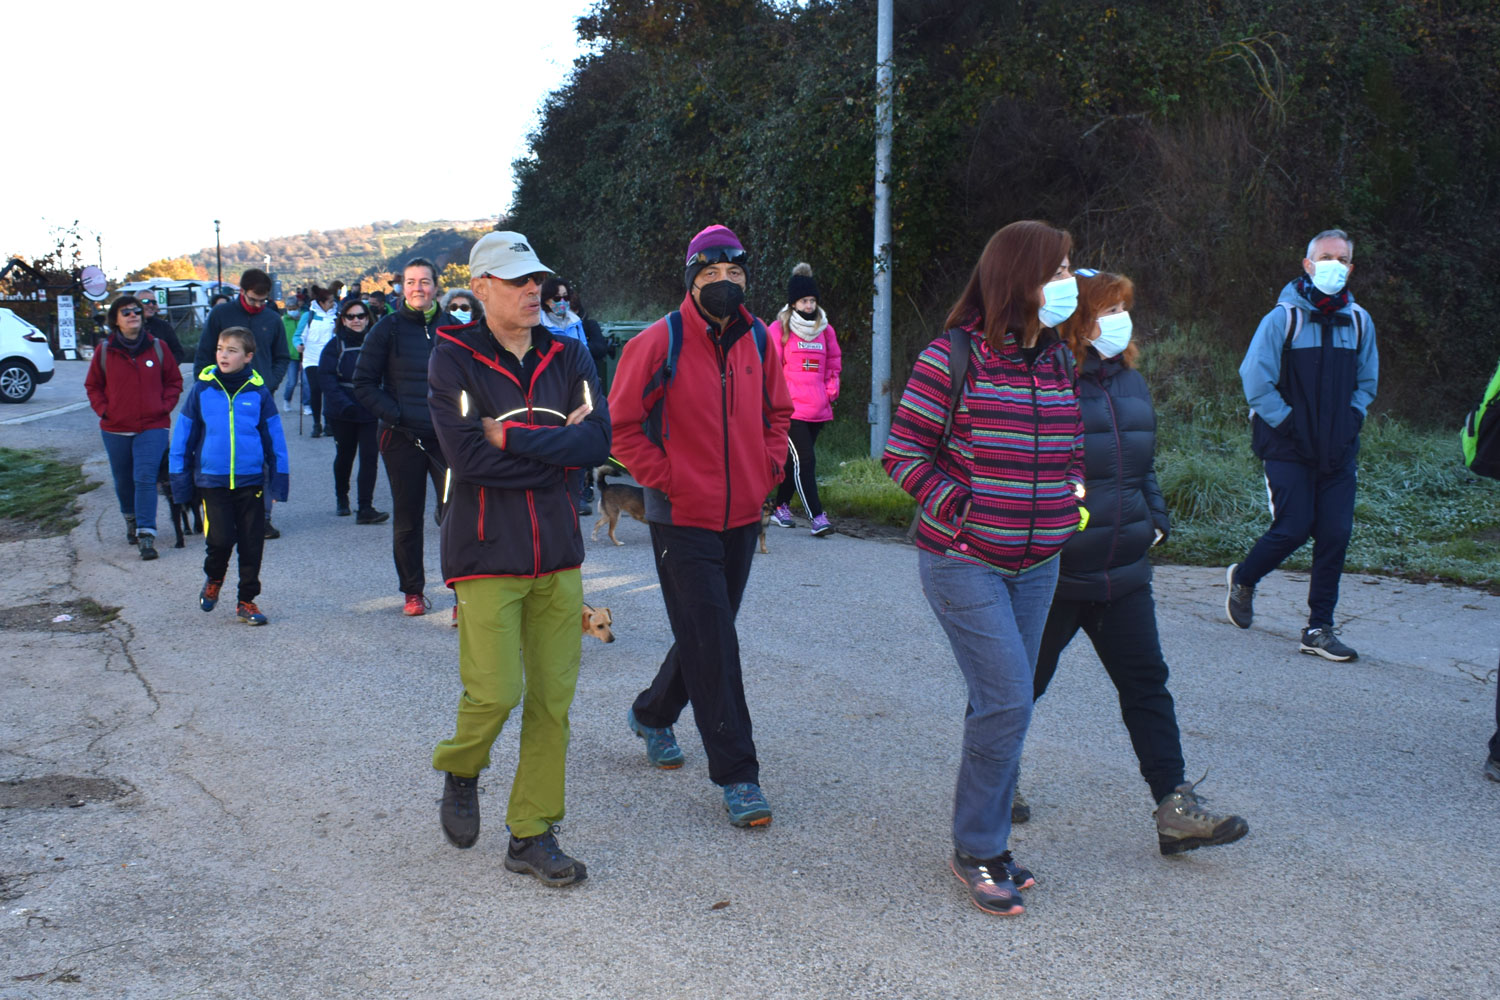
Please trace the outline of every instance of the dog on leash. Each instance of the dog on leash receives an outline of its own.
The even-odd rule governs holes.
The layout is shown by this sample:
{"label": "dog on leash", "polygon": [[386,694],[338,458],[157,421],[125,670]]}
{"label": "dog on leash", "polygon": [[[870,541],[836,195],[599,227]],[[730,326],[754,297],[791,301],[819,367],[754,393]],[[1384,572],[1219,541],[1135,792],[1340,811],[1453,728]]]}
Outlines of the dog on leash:
{"label": "dog on leash", "polygon": [[585,603],[582,608],[581,619],[582,631],[584,635],[591,635],[605,643],[611,643],[616,641],[611,628],[612,624],[612,617],[609,607],[594,609]]}
{"label": "dog on leash", "polygon": [[[175,535],[174,548],[185,548],[185,534],[203,534],[202,512],[195,495],[188,503],[176,503],[172,498],[170,479],[168,469],[168,456],[164,454],[158,471],[157,482],[158,492],[168,501],[171,520]],[[189,510],[191,510],[192,524],[189,523]]]}
{"label": "dog on leash", "polygon": [[627,514],[642,523],[646,523],[644,503],[644,491],[641,487],[607,483],[607,477],[620,474],[619,467],[608,463],[595,469],[595,476],[598,486],[599,517],[592,531],[591,540],[597,540],[600,528],[608,523],[608,537],[617,547],[625,544],[616,537],[616,528],[621,514]]}

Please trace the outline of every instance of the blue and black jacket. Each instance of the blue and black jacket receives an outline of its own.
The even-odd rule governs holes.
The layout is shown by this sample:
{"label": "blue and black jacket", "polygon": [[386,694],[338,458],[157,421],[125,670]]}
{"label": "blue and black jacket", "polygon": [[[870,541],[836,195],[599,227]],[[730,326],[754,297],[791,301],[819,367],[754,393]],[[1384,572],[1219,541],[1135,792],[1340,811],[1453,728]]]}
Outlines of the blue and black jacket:
{"label": "blue and black jacket", "polygon": [[[521,377],[500,355],[497,343],[481,322],[440,328],[430,361],[428,409],[448,466],[441,531],[441,562],[446,584],[482,577],[537,577],[580,566],[584,556],[583,540],[564,476],[568,469],[599,465],[610,456],[611,426],[607,404],[585,342],[568,337],[555,337],[541,324],[532,329],[532,357],[521,367]],[[481,420],[487,415],[506,427],[505,448],[496,448],[486,439]],[[565,426],[566,416],[587,400],[594,408],[588,417],[573,426]]]}
{"label": "blue and black jacket", "polygon": [[1298,292],[1294,281],[1282,290],[1277,305],[1262,319],[1239,370],[1245,395],[1252,411],[1252,449],[1263,460],[1291,461],[1313,466],[1324,472],[1339,470],[1355,460],[1359,447],[1359,432],[1378,388],[1378,364],[1375,327],[1368,313],[1351,298],[1338,315],[1347,316],[1346,325],[1326,325],[1316,321],[1314,305]]}
{"label": "blue and black jacket", "polygon": [[202,371],[176,418],[169,455],[169,471],[174,501],[189,502],[193,486],[208,488],[266,487],[274,500],[284,502],[288,499],[289,465],[287,446],[273,396],[261,374],[252,369],[242,383],[212,367]]}

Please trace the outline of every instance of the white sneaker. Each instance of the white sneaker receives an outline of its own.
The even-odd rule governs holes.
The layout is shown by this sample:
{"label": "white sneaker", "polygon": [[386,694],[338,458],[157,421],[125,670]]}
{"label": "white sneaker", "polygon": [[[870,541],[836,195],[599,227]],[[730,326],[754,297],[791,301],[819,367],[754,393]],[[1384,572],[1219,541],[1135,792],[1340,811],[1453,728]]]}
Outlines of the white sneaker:
{"label": "white sneaker", "polygon": [[304,405],[302,408],[302,415],[307,416],[312,416],[312,411],[310,406]]}

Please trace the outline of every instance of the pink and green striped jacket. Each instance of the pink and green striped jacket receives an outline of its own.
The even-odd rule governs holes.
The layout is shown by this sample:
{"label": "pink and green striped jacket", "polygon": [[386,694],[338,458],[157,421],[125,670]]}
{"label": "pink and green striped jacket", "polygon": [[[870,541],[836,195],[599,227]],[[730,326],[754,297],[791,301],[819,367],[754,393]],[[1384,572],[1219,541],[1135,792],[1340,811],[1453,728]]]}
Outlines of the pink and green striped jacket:
{"label": "pink and green striped jacket", "polygon": [[[1009,335],[1002,352],[991,351],[979,330],[974,332],[968,369],[947,444],[936,454],[950,391],[949,337],[946,331],[921,353],[902,395],[881,461],[893,481],[918,501],[920,514],[915,543],[926,551],[1016,574],[1054,557],[1074,533],[1080,518],[1073,488],[1084,480],[1083,426],[1070,375],[1055,340],[1041,352],[1030,369]],[[967,502],[969,514],[959,524]]]}

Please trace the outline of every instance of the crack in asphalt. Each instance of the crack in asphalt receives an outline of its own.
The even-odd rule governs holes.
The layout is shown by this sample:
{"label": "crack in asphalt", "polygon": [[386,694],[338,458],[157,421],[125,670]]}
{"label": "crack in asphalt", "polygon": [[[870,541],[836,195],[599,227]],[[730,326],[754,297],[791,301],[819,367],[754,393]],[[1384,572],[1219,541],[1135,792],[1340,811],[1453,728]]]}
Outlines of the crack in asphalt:
{"label": "crack in asphalt", "polygon": [[114,660],[113,653],[106,657],[105,671],[128,673],[134,675],[142,686],[153,707],[147,716],[152,717],[161,709],[161,703],[150,682],[141,671],[130,646],[135,638],[135,628],[122,618],[118,618],[104,629],[106,635],[117,643],[120,652],[129,666],[123,670],[118,670],[110,665]]}

